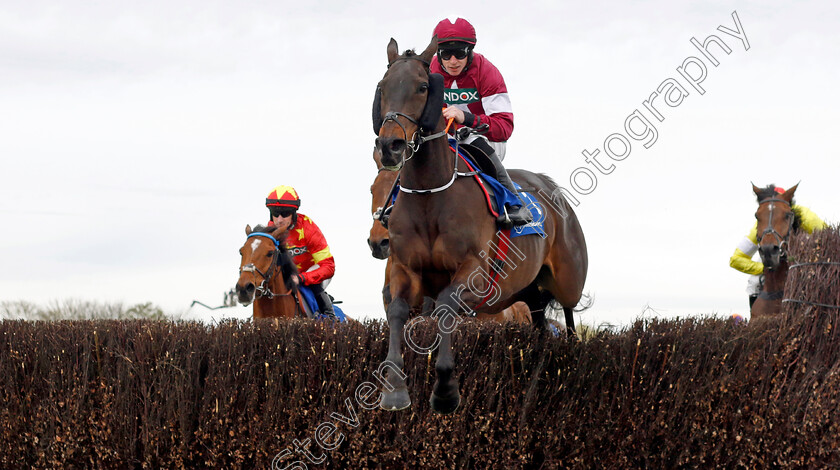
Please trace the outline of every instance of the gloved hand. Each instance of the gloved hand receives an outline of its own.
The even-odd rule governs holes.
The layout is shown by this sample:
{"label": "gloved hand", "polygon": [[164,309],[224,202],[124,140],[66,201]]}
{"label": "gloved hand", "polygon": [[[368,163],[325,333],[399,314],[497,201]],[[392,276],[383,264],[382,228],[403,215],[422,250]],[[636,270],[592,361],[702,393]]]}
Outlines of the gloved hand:
{"label": "gloved hand", "polygon": [[456,138],[459,142],[464,140],[468,138],[471,134],[475,134],[480,135],[486,133],[489,129],[489,124],[484,123],[475,128],[467,127],[460,127],[456,132]]}

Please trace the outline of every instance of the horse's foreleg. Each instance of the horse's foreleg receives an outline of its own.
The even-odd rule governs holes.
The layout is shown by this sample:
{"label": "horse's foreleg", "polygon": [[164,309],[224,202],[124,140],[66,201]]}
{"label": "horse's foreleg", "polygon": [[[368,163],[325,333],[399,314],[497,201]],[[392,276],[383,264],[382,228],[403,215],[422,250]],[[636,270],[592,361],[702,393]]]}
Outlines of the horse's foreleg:
{"label": "horse's foreleg", "polygon": [[454,368],[454,360],[451,339],[452,334],[463,319],[459,313],[461,309],[457,299],[456,290],[450,286],[442,291],[437,299],[435,308],[432,315],[436,320],[439,332],[440,340],[435,368],[437,377],[430,400],[432,409],[437,413],[447,414],[456,410],[460,403],[459,383],[453,376]]}
{"label": "horse's foreleg", "polygon": [[386,361],[380,366],[380,370],[386,370],[383,386],[383,390],[380,407],[384,409],[393,411],[407,408],[411,403],[405,380],[406,375],[402,372],[404,367],[404,362],[401,350],[402,348],[401,342],[405,325],[409,315],[409,306],[404,298],[396,298],[389,305],[387,311],[387,318],[389,326],[389,346]]}

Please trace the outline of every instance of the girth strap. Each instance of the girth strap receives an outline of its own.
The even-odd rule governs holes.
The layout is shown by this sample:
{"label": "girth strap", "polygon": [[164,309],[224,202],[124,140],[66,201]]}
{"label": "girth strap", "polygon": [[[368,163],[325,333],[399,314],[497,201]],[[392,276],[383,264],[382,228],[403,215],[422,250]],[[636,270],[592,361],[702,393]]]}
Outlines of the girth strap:
{"label": "girth strap", "polygon": [[784,291],[782,290],[778,290],[780,291],[768,292],[763,292],[765,291],[760,292],[758,298],[766,300],[778,300],[783,298]]}

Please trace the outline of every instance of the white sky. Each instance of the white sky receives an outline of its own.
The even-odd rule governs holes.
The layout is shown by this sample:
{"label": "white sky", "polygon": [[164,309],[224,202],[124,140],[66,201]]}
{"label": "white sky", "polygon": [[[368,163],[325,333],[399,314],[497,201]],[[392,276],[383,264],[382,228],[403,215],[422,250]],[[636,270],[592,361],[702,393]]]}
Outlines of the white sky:
{"label": "white sky", "polygon": [[[295,185],[303,200],[301,211],[321,225],[336,259],[337,273],[329,289],[351,316],[385,317],[380,303],[384,261],[372,259],[365,242],[371,224],[369,186],[375,175],[370,110],[375,85],[385,71],[387,42],[394,36],[401,48],[425,48],[435,24],[443,17],[465,16],[477,27],[478,50],[498,66],[506,78],[517,124],[507,150],[506,166],[547,173],[568,189],[570,173],[586,164],[580,151],[600,149],[604,165],[603,142],[611,133],[623,131],[624,120],[667,78],[681,78],[675,69],[689,56],[702,57],[689,40],[716,34],[733,50],[729,56],[710,46],[721,65],[709,66],[702,96],[693,90],[677,108],[662,107],[665,122],[655,123],[659,139],[647,150],[634,140],[630,155],[608,175],[598,174],[597,188],[576,209],[588,241],[590,266],[586,288],[596,305],[581,318],[586,323],[629,323],[649,307],[663,315],[745,312],[747,276],[728,268],[728,258],[753,221],[755,203],[749,183],[789,186],[801,181],[796,199],[830,222],[838,222],[838,159],[840,14],[832,2],[733,1],[729,2],[515,2],[461,2],[455,11],[452,2],[241,2],[209,1],[3,2],[0,14],[0,299],[44,303],[69,298],[131,304],[150,301],[170,311],[186,311],[193,299],[217,306],[236,280],[245,225],[267,222],[264,197],[277,184]],[[719,24],[734,30],[732,12],[736,10],[751,47],[717,30]],[[207,317],[212,313],[194,307],[190,314]]]}

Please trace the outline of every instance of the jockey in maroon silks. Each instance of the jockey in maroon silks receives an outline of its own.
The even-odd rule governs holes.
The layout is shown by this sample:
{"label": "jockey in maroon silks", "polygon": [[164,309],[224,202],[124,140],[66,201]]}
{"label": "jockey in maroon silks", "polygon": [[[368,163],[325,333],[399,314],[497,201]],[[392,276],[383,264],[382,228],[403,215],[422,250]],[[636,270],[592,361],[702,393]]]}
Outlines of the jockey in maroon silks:
{"label": "jockey in maroon silks", "polygon": [[[506,142],[510,137],[514,128],[511,103],[504,79],[498,69],[484,56],[473,51],[476,41],[475,29],[467,20],[460,18],[454,21],[447,19],[440,21],[434,30],[438,45],[437,59],[430,64],[430,71],[444,76],[444,97],[447,107],[443,112],[444,117],[466,127],[477,128],[487,126],[483,135],[472,134],[462,142],[478,148],[487,155],[494,168],[496,179],[514,194],[519,195],[501,162],[505,155]],[[500,222],[507,222],[516,225],[525,225],[533,220],[530,211],[523,205],[513,207],[505,206],[509,220],[504,219],[506,211],[501,211]]]}
{"label": "jockey in maroon silks", "polygon": [[335,262],[325,238],[318,226],[307,216],[297,212],[300,205],[300,199],[294,187],[281,185],[274,188],[266,198],[266,205],[270,212],[271,219],[267,226],[280,228],[288,233],[285,243],[299,271],[299,277],[295,282],[309,287],[314,295],[321,313],[330,316],[335,316],[331,300],[324,287],[324,282],[332,278],[335,272]]}

